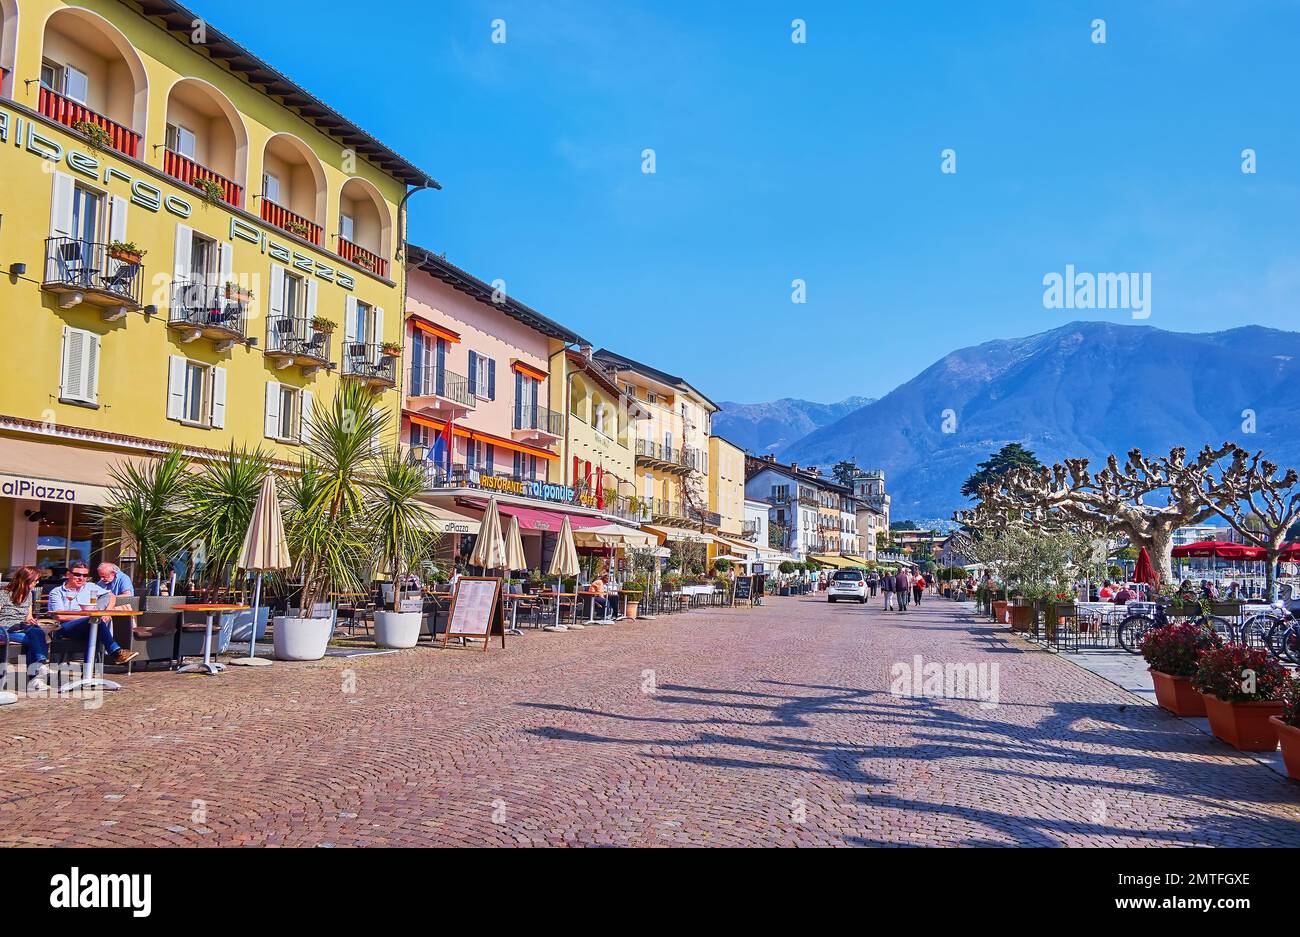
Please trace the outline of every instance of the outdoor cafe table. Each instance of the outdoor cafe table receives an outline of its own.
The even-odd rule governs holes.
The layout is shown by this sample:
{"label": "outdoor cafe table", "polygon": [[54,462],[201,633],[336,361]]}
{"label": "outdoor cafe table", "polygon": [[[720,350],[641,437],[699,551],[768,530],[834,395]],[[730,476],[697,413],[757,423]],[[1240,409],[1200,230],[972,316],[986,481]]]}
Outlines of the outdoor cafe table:
{"label": "outdoor cafe table", "polygon": [[72,621],[84,618],[92,619],[88,632],[85,662],[84,661],[82,679],[60,688],[60,692],[69,692],[80,689],[121,690],[121,685],[113,681],[94,677],[94,668],[98,639],[98,630],[97,619],[134,617],[140,614],[139,610],[129,609],[84,609],[79,611],[59,611],[52,614],[61,621]]}
{"label": "outdoor cafe table", "polygon": [[517,616],[519,603],[524,600],[531,600],[535,596],[519,594],[508,594],[503,595],[503,599],[511,605],[511,626],[507,633],[511,635],[522,636],[523,632],[517,627]]}
{"label": "outdoor cafe table", "polygon": [[[205,673],[209,675],[215,675],[226,669],[226,665],[211,661],[214,614],[220,612],[235,612],[249,610],[252,606],[240,605],[214,604],[202,605],[196,604],[175,606],[171,611],[206,613],[206,628],[204,644],[204,658],[202,664],[189,664],[178,669],[179,673]],[[255,630],[256,622],[252,624]]]}
{"label": "outdoor cafe table", "polygon": [[[551,591],[544,591],[535,594],[539,597],[554,599],[556,607],[555,627],[560,627],[560,600],[567,598],[577,599],[580,595],[577,593],[555,592]],[[565,627],[570,627],[580,630],[585,626],[578,623],[578,601],[573,602],[573,623]]]}

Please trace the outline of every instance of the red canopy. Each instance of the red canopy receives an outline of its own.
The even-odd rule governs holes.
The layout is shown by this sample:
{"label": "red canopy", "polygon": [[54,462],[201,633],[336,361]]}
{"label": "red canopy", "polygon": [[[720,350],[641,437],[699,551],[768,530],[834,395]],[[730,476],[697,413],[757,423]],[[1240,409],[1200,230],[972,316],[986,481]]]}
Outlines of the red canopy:
{"label": "red canopy", "polygon": [[[562,529],[564,516],[568,516],[572,529],[577,530],[590,527],[604,526],[609,521],[598,518],[565,512],[554,512],[499,503],[498,507],[501,515],[518,517],[522,531],[539,531],[557,533]],[[486,507],[485,502],[471,501],[472,506],[482,509]]]}
{"label": "red canopy", "polygon": [[1176,558],[1213,558],[1237,560],[1264,560],[1268,553],[1262,548],[1224,541],[1202,541],[1173,548],[1172,555]]}
{"label": "red canopy", "polygon": [[1159,577],[1154,569],[1147,547],[1142,547],[1135,567],[1134,578],[1135,582],[1148,584],[1157,589],[1159,588]]}

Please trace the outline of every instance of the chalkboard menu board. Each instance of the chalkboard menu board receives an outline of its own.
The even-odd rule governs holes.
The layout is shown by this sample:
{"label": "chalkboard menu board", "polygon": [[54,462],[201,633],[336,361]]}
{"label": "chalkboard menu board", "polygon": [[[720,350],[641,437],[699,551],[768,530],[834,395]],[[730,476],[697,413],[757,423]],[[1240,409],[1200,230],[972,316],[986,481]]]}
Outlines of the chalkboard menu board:
{"label": "chalkboard menu board", "polygon": [[[462,577],[458,582],[453,596],[443,643],[445,648],[453,637],[482,639],[486,651],[500,606],[501,579],[494,578]],[[505,636],[502,632],[502,646],[505,647]]]}
{"label": "chalkboard menu board", "polygon": [[738,577],[735,582],[735,587],[733,595],[733,606],[743,603],[752,603],[753,593],[753,577]]}

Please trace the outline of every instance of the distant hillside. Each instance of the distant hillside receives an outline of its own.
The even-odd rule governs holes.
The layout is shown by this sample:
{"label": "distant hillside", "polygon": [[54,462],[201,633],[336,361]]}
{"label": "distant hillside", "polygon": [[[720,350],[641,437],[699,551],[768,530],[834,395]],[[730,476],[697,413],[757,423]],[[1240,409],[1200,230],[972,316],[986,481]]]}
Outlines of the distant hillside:
{"label": "distant hillside", "polygon": [[794,399],[784,399],[768,403],[743,404],[731,402],[721,402],[722,411],[713,419],[713,431],[755,454],[776,453],[780,455],[784,447],[808,435],[818,429],[872,402],[871,398],[851,397],[838,403],[826,404]]}
{"label": "distant hillside", "polygon": [[[815,430],[782,450],[784,458],[827,467],[844,458],[886,469],[895,519],[946,516],[966,503],[959,490],[978,462],[1008,442],[1020,441],[1048,463],[1067,456],[1090,456],[1098,466],[1109,452],[1124,453],[1135,445],[1153,453],[1181,444],[1193,449],[1230,439],[1248,447],[1262,448],[1283,466],[1300,465],[1300,407],[1295,406],[1300,364],[1300,334],[1250,326],[1212,334],[1174,333],[1151,327],[1080,321],[1026,338],[993,342],[953,352],[883,398]],[[943,433],[944,413],[950,409],[956,417],[955,432]],[[1253,411],[1256,433],[1243,432],[1243,411]]]}

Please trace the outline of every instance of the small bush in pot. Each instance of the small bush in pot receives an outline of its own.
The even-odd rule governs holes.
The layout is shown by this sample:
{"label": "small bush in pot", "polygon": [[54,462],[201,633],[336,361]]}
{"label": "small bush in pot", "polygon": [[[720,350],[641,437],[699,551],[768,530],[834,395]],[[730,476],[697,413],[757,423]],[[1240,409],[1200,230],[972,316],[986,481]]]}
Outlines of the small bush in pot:
{"label": "small bush in pot", "polygon": [[1158,704],[1163,708],[1179,716],[1204,716],[1206,712],[1203,698],[1192,685],[1192,678],[1196,673],[1200,658],[1205,652],[1222,646],[1222,640],[1211,628],[1190,622],[1177,622],[1150,630],[1143,639],[1141,651],[1152,676]]}
{"label": "small bush in pot", "polygon": [[1282,710],[1280,714],[1270,717],[1278,736],[1285,766],[1290,777],[1295,780],[1300,780],[1300,677],[1292,676],[1286,682],[1282,690]]}
{"label": "small bush in pot", "polygon": [[1282,713],[1282,693],[1287,681],[1287,671],[1263,650],[1235,644],[1209,649],[1201,655],[1192,683],[1205,699],[1206,712],[1215,736],[1240,750],[1253,751],[1273,751],[1278,743],[1276,725],[1268,718]]}

